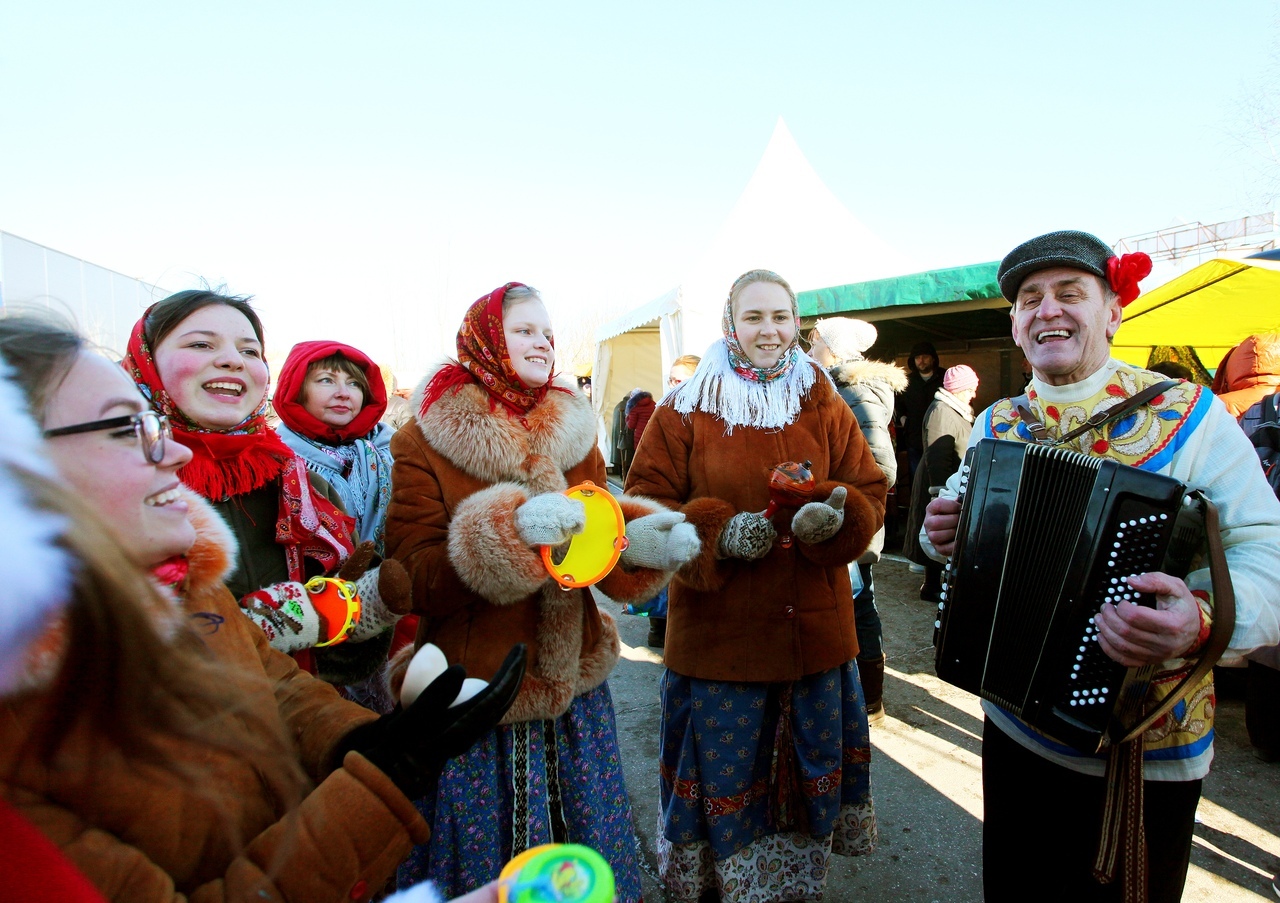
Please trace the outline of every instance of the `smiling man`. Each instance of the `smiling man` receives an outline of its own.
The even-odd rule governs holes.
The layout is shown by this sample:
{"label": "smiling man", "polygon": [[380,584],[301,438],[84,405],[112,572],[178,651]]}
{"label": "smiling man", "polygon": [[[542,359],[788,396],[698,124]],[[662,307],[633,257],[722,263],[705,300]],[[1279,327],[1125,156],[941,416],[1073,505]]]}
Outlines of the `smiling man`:
{"label": "smiling man", "polygon": [[[1107,786],[1106,754],[1088,757],[1041,733],[997,705],[984,700],[983,771],[984,804],[983,863],[986,899],[1127,900],[1145,883],[1149,901],[1179,901],[1188,866],[1195,811],[1213,755],[1214,686],[1208,676],[1143,736],[1146,860],[1131,858],[1127,894],[1121,868],[1107,885],[1093,874]],[[1053,443],[1087,421],[1165,378],[1110,358],[1110,343],[1121,323],[1124,306],[1138,296],[1138,281],[1150,272],[1150,260],[1143,254],[1116,257],[1105,243],[1089,233],[1062,230],[1029,240],[1006,255],[997,272],[1002,292],[1011,305],[1012,334],[1034,372],[1023,399],[1002,399],[977,418],[969,445],[989,437],[1036,442],[1014,403],[1022,401]],[[1202,387],[1183,381],[1127,415],[1061,444],[1066,448],[1171,476],[1205,492],[1218,506],[1227,559],[1236,594],[1236,622],[1228,657],[1280,640],[1280,605],[1273,576],[1280,571],[1280,505],[1265,484],[1251,447],[1223,405]],[[1149,705],[1168,695],[1207,640],[1214,609],[1208,571],[1202,568],[1182,580],[1157,572],[1128,578],[1133,588],[1156,596],[1156,609],[1129,603],[1105,606],[1096,620],[1100,644],[1109,657],[1127,666],[1157,665]],[[940,559],[952,553],[960,511],[957,474],[928,508],[921,544]]]}

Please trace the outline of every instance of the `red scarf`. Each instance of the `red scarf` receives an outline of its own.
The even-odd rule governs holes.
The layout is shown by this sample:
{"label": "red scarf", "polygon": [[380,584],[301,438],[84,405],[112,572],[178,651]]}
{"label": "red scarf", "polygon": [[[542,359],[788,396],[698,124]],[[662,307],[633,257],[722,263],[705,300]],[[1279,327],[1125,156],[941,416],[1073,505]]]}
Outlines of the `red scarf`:
{"label": "red scarf", "polygon": [[[506,291],[525,285],[512,281],[477,299],[468,309],[457,337],[457,362],[447,362],[427,384],[419,413],[420,417],[446,392],[472,383],[480,385],[490,396],[491,409],[499,403],[517,417],[522,417],[543,401],[551,386],[551,380],[539,387],[529,388],[520,380],[511,363],[504,332],[502,304]],[[570,392],[560,387],[553,387],[560,391]]]}
{"label": "red scarf", "polygon": [[193,451],[193,459],[177,473],[182,482],[207,499],[218,501],[259,488],[277,477],[293,453],[270,428],[265,417],[266,395],[256,410],[238,426],[226,431],[212,431],[201,427],[180,410],[161,381],[143,328],[149,309],[133,327],[123,365],[155,410],[169,417],[175,439]]}
{"label": "red scarf", "polygon": [[291,580],[304,580],[303,557],[316,559],[328,574],[338,568],[354,550],[352,532],[355,523],[328,500],[313,493],[302,461],[286,446],[265,420],[266,400],[247,419],[230,431],[212,431],[199,426],[180,410],[161,381],[143,328],[150,308],[134,326],[122,364],[155,410],[169,417],[175,440],[191,449],[194,458],[177,472],[180,480],[204,498],[219,501],[256,490],[277,479],[280,484],[280,503],[275,540],[284,547]]}
{"label": "red scarf", "polygon": [[[339,444],[367,436],[376,426],[387,408],[387,393],[380,369],[367,355],[348,345],[333,341],[310,341],[294,345],[278,376],[274,398],[274,408],[283,423],[296,433],[317,442]],[[344,427],[335,427],[321,421],[308,412],[299,400],[310,364],[340,353],[364,372],[370,388],[370,397],[364,398],[360,412]]]}

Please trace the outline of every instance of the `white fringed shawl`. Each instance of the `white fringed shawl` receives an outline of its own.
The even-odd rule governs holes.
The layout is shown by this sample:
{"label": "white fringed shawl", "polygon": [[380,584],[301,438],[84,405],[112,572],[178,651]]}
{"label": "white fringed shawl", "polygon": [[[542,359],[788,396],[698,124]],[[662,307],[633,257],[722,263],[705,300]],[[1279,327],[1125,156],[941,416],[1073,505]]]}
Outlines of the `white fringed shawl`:
{"label": "white fringed shawl", "polygon": [[711,346],[703,357],[693,376],[674,389],[663,401],[684,415],[699,410],[713,415],[725,423],[725,434],[730,435],[735,427],[747,426],[765,429],[779,429],[793,422],[799,414],[802,400],[806,397],[818,378],[830,378],[803,350],[796,349],[796,361],[786,374],[768,383],[757,382],[740,376],[731,366],[725,340],[719,339]]}

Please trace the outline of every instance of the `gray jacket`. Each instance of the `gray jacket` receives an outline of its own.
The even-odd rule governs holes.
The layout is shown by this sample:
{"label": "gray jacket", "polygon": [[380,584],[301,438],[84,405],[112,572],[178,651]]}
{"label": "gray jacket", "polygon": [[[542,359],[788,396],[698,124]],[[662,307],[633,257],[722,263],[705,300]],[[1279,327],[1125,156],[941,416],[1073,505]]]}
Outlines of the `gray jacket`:
{"label": "gray jacket", "polygon": [[[908,382],[906,372],[895,365],[871,360],[861,360],[835,365],[829,372],[841,397],[851,408],[876,462],[886,477],[890,488],[895,484],[897,472],[896,454],[888,428],[893,416],[895,394],[904,390]],[[859,563],[874,563],[879,560],[884,541],[883,526],[873,538],[871,545],[859,559]]]}

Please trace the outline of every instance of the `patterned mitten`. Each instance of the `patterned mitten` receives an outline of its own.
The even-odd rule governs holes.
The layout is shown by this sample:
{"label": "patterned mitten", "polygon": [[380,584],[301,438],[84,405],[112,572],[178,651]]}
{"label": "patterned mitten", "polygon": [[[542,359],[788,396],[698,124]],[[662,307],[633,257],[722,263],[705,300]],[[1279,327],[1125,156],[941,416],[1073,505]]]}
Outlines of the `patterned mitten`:
{"label": "patterned mitten", "polygon": [[843,510],[847,495],[847,488],[838,485],[825,502],[810,502],[801,507],[794,516],[792,522],[792,531],[799,540],[807,544],[816,544],[831,538],[839,531],[843,522]]}
{"label": "patterned mitten", "polygon": [[516,511],[516,528],[521,540],[531,546],[559,545],[585,529],[585,507],[580,500],[573,499],[561,493],[544,493],[527,500]]}
{"label": "patterned mitten", "polygon": [[717,553],[719,558],[736,558],[746,560],[757,560],[768,553],[777,534],[775,529],[768,519],[761,514],[749,512],[741,512],[730,519],[723,528],[717,541]]}
{"label": "patterned mitten", "polygon": [[380,566],[368,570],[355,582],[361,601],[361,613],[358,621],[349,634],[349,642],[361,642],[371,638],[395,623],[410,610],[412,603],[411,583],[406,571],[398,561],[387,559]]}
{"label": "patterned mitten", "polygon": [[303,584],[287,580],[247,594],[239,602],[244,614],[262,629],[268,638],[272,647],[282,652],[292,653],[315,647],[328,632],[327,620],[314,607]]}
{"label": "patterned mitten", "polygon": [[621,561],[629,567],[640,567],[666,571],[675,571],[698,555],[701,545],[695,527],[685,522],[685,514],[672,511],[644,515],[626,524],[627,547],[621,554]]}

